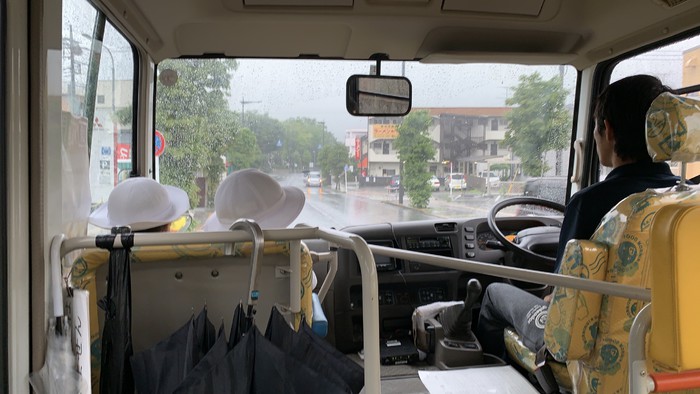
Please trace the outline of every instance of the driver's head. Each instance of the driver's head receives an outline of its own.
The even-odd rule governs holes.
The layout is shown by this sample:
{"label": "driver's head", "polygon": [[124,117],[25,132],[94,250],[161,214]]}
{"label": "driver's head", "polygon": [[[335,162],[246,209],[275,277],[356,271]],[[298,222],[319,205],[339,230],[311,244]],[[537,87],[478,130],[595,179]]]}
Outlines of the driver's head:
{"label": "driver's head", "polygon": [[612,167],[612,154],[616,155],[622,162],[650,162],[651,158],[647,151],[645,135],[645,121],[647,111],[654,99],[660,94],[672,90],[667,86],[663,85],[658,78],[648,75],[636,75],[622,79],[611,84],[598,96],[594,117],[596,124],[595,138],[599,157],[603,165]]}

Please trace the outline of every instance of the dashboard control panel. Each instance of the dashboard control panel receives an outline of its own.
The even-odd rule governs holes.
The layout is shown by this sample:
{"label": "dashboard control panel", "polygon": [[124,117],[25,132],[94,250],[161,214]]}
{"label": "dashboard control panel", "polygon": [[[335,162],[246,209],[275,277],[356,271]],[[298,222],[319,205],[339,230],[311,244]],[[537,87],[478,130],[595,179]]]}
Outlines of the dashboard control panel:
{"label": "dashboard control panel", "polygon": [[[430,236],[409,236],[405,237],[406,248],[407,250],[449,257],[454,257],[454,252],[452,246],[452,240],[450,235],[432,235]],[[409,261],[408,265],[411,272],[419,272],[440,271],[449,270],[449,269],[411,261]]]}

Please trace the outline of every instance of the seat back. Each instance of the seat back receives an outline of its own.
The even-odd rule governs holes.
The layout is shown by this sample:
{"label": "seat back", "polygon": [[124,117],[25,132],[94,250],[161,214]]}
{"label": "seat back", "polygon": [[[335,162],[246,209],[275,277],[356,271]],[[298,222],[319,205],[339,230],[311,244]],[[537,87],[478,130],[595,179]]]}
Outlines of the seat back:
{"label": "seat back", "polygon": [[652,318],[648,349],[649,371],[658,372],[679,372],[700,369],[700,336],[696,335],[700,323],[697,302],[700,291],[697,280],[700,276],[700,265],[698,261],[697,235],[700,234],[700,202],[665,206],[658,211],[651,230],[651,256],[654,275],[652,282]]}
{"label": "seat back", "polygon": [[[557,287],[554,293],[545,330],[545,344],[557,361],[566,361],[573,384],[578,392],[628,393],[627,343],[632,322],[645,303],[641,301]],[[681,185],[671,190],[649,190],[629,196],[606,215],[590,240],[572,240],[567,245],[562,262],[561,273],[582,277],[602,279],[609,282],[648,288],[652,286],[651,255],[657,255],[649,250],[653,245],[668,244],[673,234],[660,230],[651,232],[652,224],[663,207],[700,203],[700,195],[695,188]],[[647,114],[647,145],[654,161],[669,160],[687,162],[700,158],[700,120],[700,102],[665,92],[655,100]]]}
{"label": "seat back", "polygon": [[[133,247],[131,256],[132,322],[132,337],[134,353],[152,346],[178,329],[194,314],[198,313],[206,305],[209,317],[217,328],[222,321],[228,334],[235,306],[241,301],[245,304],[248,296],[252,247],[250,242],[236,243],[231,254],[226,254],[226,245],[220,244],[151,246]],[[89,290],[90,337],[93,386],[99,377],[101,332],[105,313],[97,308],[97,301],[106,295],[109,253],[104,250],[89,250],[75,260],[71,273],[71,282],[74,287]],[[264,332],[273,305],[290,305],[290,283],[289,279],[290,259],[290,242],[266,241],[257,282],[260,293],[256,309],[256,325]],[[301,265],[301,312],[291,317],[298,328],[303,315],[308,325],[312,325],[313,312],[312,297],[312,260],[308,249],[302,242],[300,259]]]}

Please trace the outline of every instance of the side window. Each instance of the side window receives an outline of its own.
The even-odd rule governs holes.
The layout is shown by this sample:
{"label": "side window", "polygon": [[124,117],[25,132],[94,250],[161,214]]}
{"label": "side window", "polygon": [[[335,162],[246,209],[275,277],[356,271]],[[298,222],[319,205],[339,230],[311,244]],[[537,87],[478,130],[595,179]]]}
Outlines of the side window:
{"label": "side window", "polygon": [[[132,123],[134,103],[135,58],[132,46],[120,32],[96,9],[87,0],[66,0],[63,4],[62,72],[61,121],[65,155],[73,174],[74,196],[71,207],[77,219],[81,219],[82,213],[106,201],[111,191],[118,182],[128,177],[133,168],[132,141]],[[90,158],[87,162],[79,160],[86,155]]]}
{"label": "side window", "polygon": [[[677,90],[681,89],[686,95],[700,97],[700,34],[692,37],[661,47],[640,54],[625,60],[616,65],[611,75],[611,83],[625,77],[637,74],[647,74],[657,76],[665,85]],[[688,163],[686,175],[690,178],[700,175],[700,163]],[[679,175],[680,169],[679,162],[668,162],[673,172]],[[601,167],[600,172],[600,180],[611,170],[609,168]]]}

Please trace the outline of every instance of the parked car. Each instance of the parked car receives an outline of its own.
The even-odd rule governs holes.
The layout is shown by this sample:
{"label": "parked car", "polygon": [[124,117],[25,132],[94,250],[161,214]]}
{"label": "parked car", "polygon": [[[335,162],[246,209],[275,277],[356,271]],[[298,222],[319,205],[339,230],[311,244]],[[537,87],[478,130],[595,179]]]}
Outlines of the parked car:
{"label": "parked car", "polygon": [[485,178],[488,183],[491,187],[498,187],[500,184],[500,178],[495,172],[491,171],[484,171],[480,173],[479,172],[479,177]]}
{"label": "parked car", "polygon": [[391,191],[396,191],[399,189],[400,183],[400,177],[399,175],[396,175],[392,176],[389,183],[388,188]]}
{"label": "parked car", "polygon": [[308,176],[306,180],[306,185],[312,187],[321,187],[322,185],[322,179],[321,175],[319,171],[310,171]]}
{"label": "parked car", "polygon": [[447,189],[457,190],[461,190],[466,189],[466,180],[463,173],[450,173],[448,176],[447,183],[446,185]]}
{"label": "parked car", "polygon": [[428,183],[430,184],[433,191],[439,191],[440,189],[441,183],[437,176],[433,175],[429,180]]}
{"label": "parked car", "polygon": [[[564,205],[566,198],[567,181],[566,177],[539,177],[528,179],[525,184],[523,196],[534,197],[549,200]],[[518,207],[517,215],[561,215],[561,213],[540,206],[528,205]]]}
{"label": "parked car", "polygon": [[537,178],[532,178],[527,180],[524,187],[524,196],[535,197],[553,201],[561,204],[565,204],[566,191],[567,187],[567,181],[566,177],[539,177]]}

